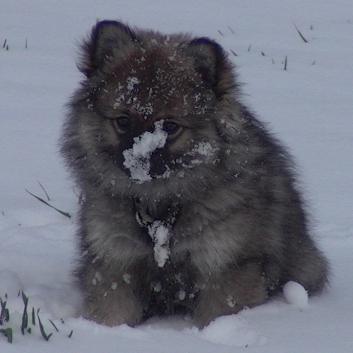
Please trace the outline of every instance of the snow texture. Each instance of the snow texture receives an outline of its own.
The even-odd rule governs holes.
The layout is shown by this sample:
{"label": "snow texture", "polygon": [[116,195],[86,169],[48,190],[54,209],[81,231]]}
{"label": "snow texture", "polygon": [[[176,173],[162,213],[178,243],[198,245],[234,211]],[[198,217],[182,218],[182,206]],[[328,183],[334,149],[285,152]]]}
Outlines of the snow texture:
{"label": "snow texture", "polygon": [[[187,152],[186,155],[195,156],[201,155],[202,156],[210,157],[214,155],[217,150],[218,149],[214,148],[210,142],[202,142],[197,144],[194,148]],[[193,159],[190,166],[189,167],[203,163],[202,162],[202,161],[198,159]]]}
{"label": "snow texture", "polygon": [[126,168],[130,170],[131,178],[133,180],[137,183],[141,184],[152,179],[150,175],[150,158],[152,154],[156,149],[164,147],[168,136],[167,132],[163,131],[163,120],[155,122],[154,126],[155,126],[154,132],[145,132],[138,137],[134,138],[134,143],[131,149],[126,149],[123,153],[125,160],[123,164]]}
{"label": "snow texture", "polygon": [[199,336],[206,340],[216,344],[220,344],[235,347],[248,347],[254,345],[260,346],[266,342],[265,338],[260,336],[256,331],[249,328],[245,320],[240,317],[236,318],[233,316],[224,316],[218,318],[212,322],[205,328],[200,332],[196,332]]}
{"label": "snow texture", "polygon": [[[5,292],[11,319],[0,328],[13,327],[13,345],[0,333],[0,352],[13,353],[111,352],[130,353],[178,353],[182,352],[229,353],[237,351],[251,353],[348,353],[353,352],[353,256],[353,146],[352,91],[353,73],[353,2],[349,0],[272,1],[254,0],[239,2],[232,0],[215,1],[187,0],[164,1],[94,0],[81,1],[55,0],[20,1],[1,0],[0,40],[0,121],[0,296],[5,300]],[[301,288],[292,284],[286,287],[286,299],[281,295],[265,304],[233,315],[218,318],[202,331],[193,327],[189,320],[175,317],[153,319],[138,327],[105,327],[75,316],[80,304],[80,294],[73,284],[71,274],[75,264],[77,197],[63,165],[58,156],[58,140],[64,112],[63,107],[81,78],[74,61],[77,56],[76,42],[95,24],[97,19],[122,19],[131,24],[167,33],[183,31],[215,39],[227,50],[238,71],[240,82],[245,82],[243,99],[290,149],[300,167],[301,178],[314,220],[316,240],[332,262],[331,286],[321,295],[310,298],[307,306],[302,310],[307,298]],[[131,169],[137,176],[137,182],[143,182],[151,176],[148,166],[149,155],[158,147],[146,143],[153,136],[145,135],[134,143],[149,152],[127,152]],[[38,325],[32,327],[32,333],[23,335],[20,331],[23,306],[18,290],[24,290],[29,299],[29,309],[40,308],[41,319],[47,334],[54,333],[48,343],[42,338]],[[51,204],[70,213],[72,218],[67,218],[41,203],[25,192],[24,188],[46,199],[38,179],[49,194]],[[145,164],[135,170],[132,163],[140,158]],[[307,44],[299,37],[293,22],[306,39]],[[154,290],[161,291],[161,283],[154,283]],[[131,278],[127,272],[122,279],[128,283]],[[58,328],[58,333],[47,319],[52,320]],[[228,305],[233,305],[232,298],[227,298]],[[164,143],[162,133],[158,145]],[[287,56],[287,71],[283,69]],[[72,339],[67,338],[72,329]]]}
{"label": "snow texture", "polygon": [[169,240],[170,236],[168,228],[160,221],[155,221],[150,225],[148,227],[148,232],[154,243],[154,257],[159,267],[164,267],[165,264],[169,257],[170,252],[169,245]]}
{"label": "snow texture", "polygon": [[293,281],[288,281],[283,287],[283,294],[289,303],[299,308],[306,308],[308,304],[308,294],[307,292],[302,285]]}

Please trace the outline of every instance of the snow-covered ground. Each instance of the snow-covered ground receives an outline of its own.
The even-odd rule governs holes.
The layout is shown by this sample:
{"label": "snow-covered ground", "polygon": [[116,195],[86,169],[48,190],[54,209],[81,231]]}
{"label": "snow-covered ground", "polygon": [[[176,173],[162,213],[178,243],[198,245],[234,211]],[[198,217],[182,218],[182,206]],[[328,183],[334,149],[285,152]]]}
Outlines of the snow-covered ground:
{"label": "snow-covered ground", "polygon": [[[12,327],[14,334],[13,344],[9,344],[4,336],[0,335],[0,352],[100,352],[104,351],[133,352],[235,352],[346,352],[353,352],[353,114],[353,2],[349,0],[246,0],[193,0],[154,1],[136,0],[83,1],[61,0],[2,0],[0,12],[0,297],[8,295],[7,306],[10,311],[10,321],[0,328]],[[332,263],[332,280],[328,291],[307,301],[304,293],[292,283],[285,297],[279,297],[268,303],[232,316],[221,317],[201,331],[179,318],[152,320],[137,328],[123,327],[107,328],[73,316],[79,304],[79,297],[70,279],[75,253],[74,230],[78,199],[58,154],[57,142],[64,113],[64,105],[81,78],[74,63],[77,56],[76,42],[87,33],[96,19],[123,19],[131,24],[167,32],[185,31],[214,38],[227,49],[238,68],[239,78],[244,84],[244,99],[289,147],[297,160],[312,215],[317,241]],[[18,290],[24,290],[29,299],[28,308],[40,308],[40,314],[46,333],[54,332],[48,343],[43,339],[37,325],[32,327],[32,333],[22,336],[20,331],[23,303]],[[73,215],[71,220],[41,203],[27,193],[25,189],[46,199],[38,180],[49,194],[51,204]],[[297,31],[294,23],[308,42],[304,43]],[[53,320],[60,332],[55,330],[48,320]],[[287,56],[287,70],[283,69]],[[72,338],[67,337],[73,329]]]}

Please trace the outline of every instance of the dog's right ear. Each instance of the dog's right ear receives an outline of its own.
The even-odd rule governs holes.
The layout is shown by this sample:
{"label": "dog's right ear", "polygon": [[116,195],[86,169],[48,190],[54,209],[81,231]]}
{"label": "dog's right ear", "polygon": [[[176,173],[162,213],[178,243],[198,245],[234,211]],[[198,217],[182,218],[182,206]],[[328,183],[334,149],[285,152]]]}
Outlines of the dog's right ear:
{"label": "dog's right ear", "polygon": [[126,25],[117,21],[110,21],[106,20],[97,23],[93,28],[89,39],[84,41],[82,48],[82,55],[80,63],[78,65],[79,70],[84,73],[89,78],[95,71],[103,68],[105,63],[115,57],[119,57],[129,48],[136,43],[137,38],[134,32]]}

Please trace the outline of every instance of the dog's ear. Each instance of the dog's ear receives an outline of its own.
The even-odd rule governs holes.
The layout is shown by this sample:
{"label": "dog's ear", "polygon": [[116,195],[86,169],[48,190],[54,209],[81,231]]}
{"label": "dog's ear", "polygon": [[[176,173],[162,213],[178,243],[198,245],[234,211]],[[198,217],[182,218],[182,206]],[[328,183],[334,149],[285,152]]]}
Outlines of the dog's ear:
{"label": "dog's ear", "polygon": [[197,38],[189,42],[186,47],[186,54],[192,58],[195,70],[202,76],[203,80],[209,84],[215,92],[217,96],[222,96],[225,89],[227,90],[234,85],[234,81],[232,71],[232,66],[227,58],[227,55],[223,48],[216,42],[210,39],[203,37]]}
{"label": "dog's ear", "polygon": [[88,77],[95,71],[103,68],[105,62],[110,60],[114,57],[117,61],[131,46],[136,44],[137,40],[135,33],[126,25],[117,21],[109,21],[105,20],[97,23],[93,28],[89,39],[84,41],[82,48],[83,49],[82,54],[81,61],[78,65],[79,69]]}

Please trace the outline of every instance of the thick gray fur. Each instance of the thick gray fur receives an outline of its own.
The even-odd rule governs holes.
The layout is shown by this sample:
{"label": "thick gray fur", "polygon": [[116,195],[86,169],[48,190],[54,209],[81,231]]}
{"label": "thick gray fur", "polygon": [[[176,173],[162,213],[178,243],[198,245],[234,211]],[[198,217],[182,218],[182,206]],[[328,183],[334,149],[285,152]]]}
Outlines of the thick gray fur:
{"label": "thick gray fur", "polygon": [[[156,32],[134,29],[115,21],[98,22],[82,47],[82,56],[78,66],[85,78],[70,100],[61,141],[61,152],[84,197],[79,219],[79,262],[75,274],[83,293],[83,317],[111,326],[126,323],[133,326],[154,315],[189,314],[201,328],[220,315],[236,313],[242,309],[263,303],[289,280],[299,282],[310,294],[323,291],[328,279],[328,263],[310,236],[301,194],[298,190],[293,162],[284,147],[242,103],[233,67],[220,45],[206,38],[194,38],[184,34],[166,36]],[[168,137],[164,147],[154,150],[150,158],[150,181],[134,180],[124,161],[123,152],[132,148],[135,141],[147,131],[154,132],[156,121],[173,122],[166,127]],[[148,225],[155,221],[164,222],[170,233],[170,253],[163,266],[158,266],[154,257],[154,244],[148,231]]]}

